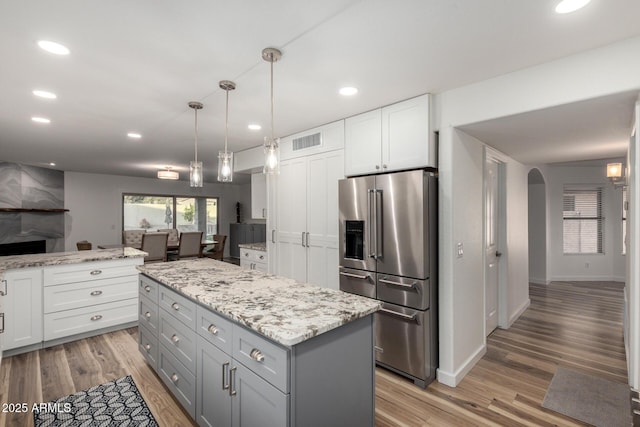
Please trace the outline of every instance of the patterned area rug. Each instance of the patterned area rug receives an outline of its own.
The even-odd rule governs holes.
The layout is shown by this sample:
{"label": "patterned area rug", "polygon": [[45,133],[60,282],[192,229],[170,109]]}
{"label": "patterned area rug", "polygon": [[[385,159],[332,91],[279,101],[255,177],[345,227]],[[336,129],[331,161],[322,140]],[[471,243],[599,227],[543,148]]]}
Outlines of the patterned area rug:
{"label": "patterned area rug", "polygon": [[51,402],[40,404],[39,410],[34,411],[34,427],[65,426],[138,426],[157,427],[158,425],[130,375],[59,399]]}

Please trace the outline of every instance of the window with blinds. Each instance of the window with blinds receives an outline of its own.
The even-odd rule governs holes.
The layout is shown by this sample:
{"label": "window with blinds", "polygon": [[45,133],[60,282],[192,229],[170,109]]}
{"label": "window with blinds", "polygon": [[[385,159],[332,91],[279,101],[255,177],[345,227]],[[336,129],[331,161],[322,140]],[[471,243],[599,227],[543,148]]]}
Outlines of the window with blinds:
{"label": "window with blinds", "polygon": [[604,218],[602,214],[602,187],[594,187],[590,188],[584,187],[580,188],[565,186],[563,196],[563,253],[568,254],[596,254],[603,253]]}

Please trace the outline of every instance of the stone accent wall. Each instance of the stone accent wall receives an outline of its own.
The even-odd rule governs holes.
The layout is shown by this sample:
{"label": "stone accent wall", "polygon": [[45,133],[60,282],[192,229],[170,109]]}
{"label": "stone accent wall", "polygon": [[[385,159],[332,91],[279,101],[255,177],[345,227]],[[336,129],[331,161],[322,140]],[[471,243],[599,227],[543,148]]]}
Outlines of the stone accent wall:
{"label": "stone accent wall", "polygon": [[[7,162],[0,162],[0,208],[53,209],[64,209],[64,172],[50,169]],[[13,243],[44,239],[47,243],[47,252],[53,252],[64,251],[64,242],[65,220],[64,213],[0,212],[0,244],[7,243]]]}

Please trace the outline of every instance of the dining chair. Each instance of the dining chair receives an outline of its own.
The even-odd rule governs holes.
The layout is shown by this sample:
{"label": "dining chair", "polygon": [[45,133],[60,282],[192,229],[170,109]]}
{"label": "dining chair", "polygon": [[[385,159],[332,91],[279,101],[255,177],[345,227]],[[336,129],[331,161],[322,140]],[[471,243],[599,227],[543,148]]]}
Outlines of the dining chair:
{"label": "dining chair", "polygon": [[86,250],[91,250],[92,248],[92,243],[89,242],[85,240],[81,241],[76,242],[77,250],[81,251]]}
{"label": "dining chair", "polygon": [[139,230],[123,230],[122,241],[124,245],[138,249],[142,247],[142,236],[147,233],[145,229]]}
{"label": "dining chair", "polygon": [[153,262],[162,262],[167,261],[167,247],[168,233],[144,233],[142,236],[142,245],[141,250],[148,254],[144,259],[144,263]]}
{"label": "dining chair", "polygon": [[168,241],[171,242],[178,242],[179,240],[179,234],[178,229],[172,228],[174,229],[159,229],[156,231],[161,232],[167,232],[168,234]]}
{"label": "dining chair", "polygon": [[201,244],[203,232],[201,231],[197,231],[189,232],[183,231],[180,235],[179,241],[178,254],[177,253],[178,259],[198,257],[202,257],[202,248]]}
{"label": "dining chair", "polygon": [[216,243],[212,249],[207,251],[202,254],[205,256],[214,259],[218,260],[223,261],[224,248],[227,236],[225,235],[221,235],[215,234],[217,235],[213,235],[213,239]]}

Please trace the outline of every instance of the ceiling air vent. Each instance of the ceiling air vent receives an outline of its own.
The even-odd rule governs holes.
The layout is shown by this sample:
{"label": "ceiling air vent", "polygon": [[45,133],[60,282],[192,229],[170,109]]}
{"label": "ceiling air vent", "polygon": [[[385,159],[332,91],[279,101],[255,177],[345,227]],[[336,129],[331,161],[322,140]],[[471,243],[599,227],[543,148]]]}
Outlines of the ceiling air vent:
{"label": "ceiling air vent", "polygon": [[321,133],[320,132],[308,135],[298,138],[293,139],[292,143],[293,147],[293,151],[301,150],[321,145]]}

